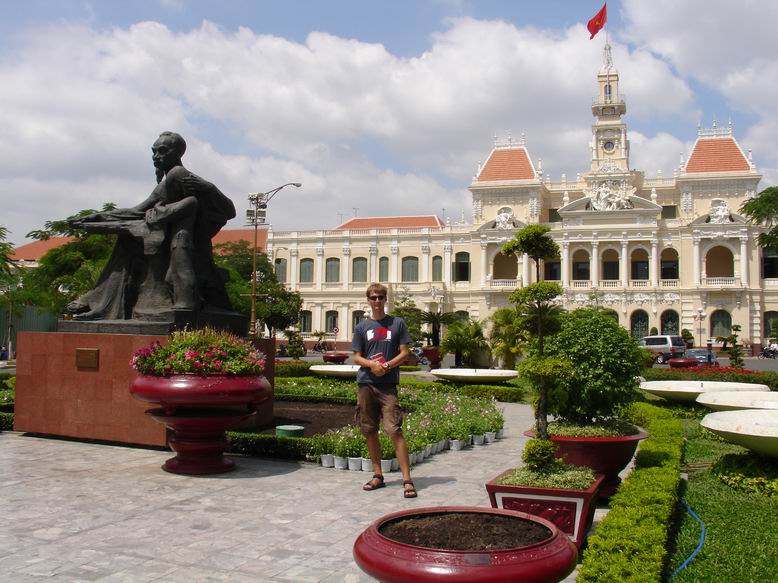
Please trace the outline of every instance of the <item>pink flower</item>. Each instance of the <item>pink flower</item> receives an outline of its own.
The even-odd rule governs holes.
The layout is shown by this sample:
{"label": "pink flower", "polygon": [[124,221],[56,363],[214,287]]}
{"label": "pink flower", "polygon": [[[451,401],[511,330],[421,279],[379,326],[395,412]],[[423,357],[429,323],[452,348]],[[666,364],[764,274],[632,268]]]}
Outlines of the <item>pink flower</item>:
{"label": "pink flower", "polygon": [[184,356],[186,360],[192,360],[199,356],[198,352],[194,351],[185,351],[185,352]]}

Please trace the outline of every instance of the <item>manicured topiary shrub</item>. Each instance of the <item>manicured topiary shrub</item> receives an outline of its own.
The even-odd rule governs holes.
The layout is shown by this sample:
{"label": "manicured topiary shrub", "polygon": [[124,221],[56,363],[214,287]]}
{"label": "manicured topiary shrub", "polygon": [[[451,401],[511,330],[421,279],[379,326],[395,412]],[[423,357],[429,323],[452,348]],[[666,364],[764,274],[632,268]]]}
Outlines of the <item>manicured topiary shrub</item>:
{"label": "manicured topiary shrub", "polygon": [[562,316],[560,331],[546,340],[546,354],[568,360],[572,366],[567,378],[552,389],[549,395],[548,412],[565,421],[583,424],[617,416],[619,408],[640,398],[637,376],[643,371],[644,356],[638,344],[618,322],[602,310],[594,308],[580,308]]}
{"label": "manicured topiary shrub", "polygon": [[275,377],[306,377],[311,375],[310,370],[310,366],[324,364],[323,361],[282,360],[276,360],[274,372]]}

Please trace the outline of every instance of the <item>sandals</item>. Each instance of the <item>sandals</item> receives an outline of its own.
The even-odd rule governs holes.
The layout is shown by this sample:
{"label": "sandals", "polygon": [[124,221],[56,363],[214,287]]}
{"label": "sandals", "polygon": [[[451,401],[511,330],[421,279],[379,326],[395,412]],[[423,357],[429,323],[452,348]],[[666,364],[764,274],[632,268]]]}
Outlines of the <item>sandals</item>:
{"label": "sandals", "polygon": [[373,491],[386,486],[383,475],[374,474],[372,478],[363,486],[363,491]]}
{"label": "sandals", "polygon": [[[403,480],[404,492],[404,498],[408,499],[411,498],[416,498],[418,495],[414,485],[411,480]],[[411,486],[408,488],[405,486]]]}

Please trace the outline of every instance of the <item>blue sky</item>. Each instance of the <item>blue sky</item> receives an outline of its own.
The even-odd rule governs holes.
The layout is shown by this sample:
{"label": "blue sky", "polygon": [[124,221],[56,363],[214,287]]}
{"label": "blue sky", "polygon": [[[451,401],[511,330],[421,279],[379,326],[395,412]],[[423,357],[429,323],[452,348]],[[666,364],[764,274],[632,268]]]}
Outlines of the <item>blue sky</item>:
{"label": "blue sky", "polygon": [[[269,216],[276,230],[330,228],[358,206],[360,216],[441,212],[444,206],[453,219],[470,215],[467,187],[479,162],[487,157],[495,134],[525,135],[530,154],[554,180],[587,171],[596,73],[601,63],[604,33],[590,41],[584,25],[602,6],[593,1],[331,1],[56,0],[0,1],[0,128],[0,171],[8,198],[0,222],[10,228],[12,242],[23,243],[25,233],[50,220],[110,201],[126,207],[141,201],[154,185],[148,148],[160,130],[180,130],[190,145],[184,164],[214,182],[234,200],[242,218],[247,194],[293,180],[304,186],[275,198]],[[607,29],[626,102],[632,167],[653,177],[659,169],[667,176],[693,145],[698,124],[734,122],[735,135],[743,149],[753,149],[763,188],[778,183],[778,115],[776,109],[778,62],[772,41],[778,3],[687,0],[623,0],[609,3]]]}

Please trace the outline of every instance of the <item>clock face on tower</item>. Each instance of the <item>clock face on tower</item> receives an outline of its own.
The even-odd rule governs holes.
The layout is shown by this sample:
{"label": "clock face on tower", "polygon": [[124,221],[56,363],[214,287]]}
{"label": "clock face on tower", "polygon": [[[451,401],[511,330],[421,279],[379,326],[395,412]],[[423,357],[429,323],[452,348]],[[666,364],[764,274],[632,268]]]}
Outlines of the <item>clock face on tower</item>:
{"label": "clock face on tower", "polygon": [[614,151],[614,146],[615,148],[614,142],[609,140],[603,143],[603,150],[608,153],[610,153]]}

